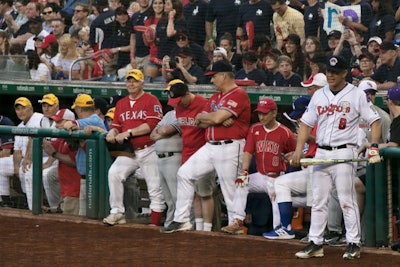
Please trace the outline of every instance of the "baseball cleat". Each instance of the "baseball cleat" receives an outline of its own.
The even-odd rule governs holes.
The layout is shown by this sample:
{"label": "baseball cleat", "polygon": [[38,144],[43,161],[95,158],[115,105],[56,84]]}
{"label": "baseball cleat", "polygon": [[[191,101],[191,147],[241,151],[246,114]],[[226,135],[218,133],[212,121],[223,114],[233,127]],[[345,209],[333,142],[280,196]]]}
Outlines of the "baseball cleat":
{"label": "baseball cleat", "polygon": [[349,243],[344,254],[343,255],[343,259],[356,259],[360,258],[360,246],[354,243]]}
{"label": "baseball cleat", "polygon": [[340,247],[345,246],[347,245],[346,238],[347,237],[343,236],[339,238],[340,239],[330,241],[325,243],[327,244],[327,245],[335,247]]}
{"label": "baseball cleat", "polygon": [[103,223],[108,225],[111,226],[118,224],[125,224],[126,222],[124,214],[120,213],[118,213],[112,214],[114,213],[110,214],[105,218],[103,219]]}
{"label": "baseball cleat", "polygon": [[342,237],[342,233],[337,232],[333,231],[329,231],[324,237],[324,243],[327,244],[331,243],[332,242],[337,241]]}
{"label": "baseball cleat", "polygon": [[161,230],[162,233],[170,233],[184,231],[188,231],[192,229],[192,224],[189,222],[177,222],[173,221],[171,224],[166,227],[162,229]]}
{"label": "baseball cleat", "polygon": [[244,233],[244,228],[242,220],[236,219],[232,223],[227,226],[221,228],[221,231],[227,233],[235,235],[243,235]]}
{"label": "baseball cleat", "polygon": [[296,253],[295,256],[298,258],[300,258],[304,259],[314,257],[323,257],[324,255],[324,253],[322,245],[317,245],[312,241],[309,242],[311,243],[302,250]]}
{"label": "baseball cleat", "polygon": [[300,239],[300,243],[309,244],[310,240],[309,242],[309,238],[308,233],[306,236]]}
{"label": "baseball cleat", "polygon": [[293,239],[295,238],[295,234],[293,230],[289,230],[285,227],[281,226],[278,226],[272,231],[265,233],[263,233],[263,237],[267,238],[268,239]]}

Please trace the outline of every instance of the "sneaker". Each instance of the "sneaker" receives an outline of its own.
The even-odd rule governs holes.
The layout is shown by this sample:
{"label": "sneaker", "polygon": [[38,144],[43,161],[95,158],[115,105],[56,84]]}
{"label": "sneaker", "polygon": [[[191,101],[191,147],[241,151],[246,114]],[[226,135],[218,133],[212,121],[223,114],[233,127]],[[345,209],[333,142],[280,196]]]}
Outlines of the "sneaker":
{"label": "sneaker", "polygon": [[161,230],[162,233],[170,233],[184,231],[188,231],[192,229],[192,224],[189,222],[176,222],[174,221],[171,223],[166,227],[165,227],[162,229]]}
{"label": "sneaker", "polygon": [[329,246],[338,247],[346,246],[347,245],[346,238],[347,237],[343,236],[339,238],[339,239],[328,242],[325,243],[329,245]]}
{"label": "sneaker", "polygon": [[309,245],[308,245],[302,250],[296,253],[295,256],[298,258],[302,258],[304,259],[314,257],[323,257],[324,255],[323,249],[322,245],[317,245],[312,241],[311,240]]}
{"label": "sneaker", "polygon": [[354,243],[349,243],[344,254],[343,255],[343,259],[356,259],[360,258],[360,246]]}
{"label": "sneaker", "polygon": [[306,236],[300,239],[300,243],[304,243],[307,244],[310,242],[309,239],[308,233]]}
{"label": "sneaker", "polygon": [[118,224],[125,224],[126,222],[124,214],[120,213],[114,213],[116,214],[111,213],[113,214],[109,214],[109,216],[103,219],[103,223],[112,226]]}
{"label": "sneaker", "polygon": [[342,236],[342,233],[335,232],[333,231],[329,231],[324,237],[324,243],[327,244],[330,242],[339,240]]}
{"label": "sneaker", "polygon": [[221,231],[227,233],[235,235],[240,235],[244,234],[244,228],[243,223],[241,220],[237,219],[235,219],[233,223],[232,223],[227,226],[221,228]]}
{"label": "sneaker", "polygon": [[282,226],[278,226],[272,231],[265,233],[263,233],[263,237],[267,238],[268,239],[293,239],[295,238],[295,234],[293,230],[289,230],[286,228]]}

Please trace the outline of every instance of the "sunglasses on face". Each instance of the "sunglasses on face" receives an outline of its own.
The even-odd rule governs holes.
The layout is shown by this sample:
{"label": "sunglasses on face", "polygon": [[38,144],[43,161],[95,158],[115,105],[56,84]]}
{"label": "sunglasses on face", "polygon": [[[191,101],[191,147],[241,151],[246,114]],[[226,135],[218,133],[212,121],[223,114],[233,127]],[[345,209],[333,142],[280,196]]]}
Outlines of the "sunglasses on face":
{"label": "sunglasses on face", "polygon": [[176,39],[176,41],[186,41],[187,39],[187,37],[183,36],[178,36]]}
{"label": "sunglasses on face", "polygon": [[75,13],[79,13],[83,11],[84,10],[74,10]]}
{"label": "sunglasses on face", "polygon": [[46,12],[42,12],[43,15],[48,15],[53,13],[53,11],[50,11]]}

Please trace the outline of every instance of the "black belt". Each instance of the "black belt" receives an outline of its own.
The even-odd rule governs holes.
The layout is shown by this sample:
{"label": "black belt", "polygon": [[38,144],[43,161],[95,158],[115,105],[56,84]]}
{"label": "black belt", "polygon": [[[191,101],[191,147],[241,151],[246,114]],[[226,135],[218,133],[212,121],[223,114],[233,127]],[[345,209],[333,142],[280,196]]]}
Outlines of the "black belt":
{"label": "black belt", "polygon": [[170,157],[174,155],[174,152],[167,152],[165,153],[161,153],[156,155],[160,158],[163,158]]}
{"label": "black belt", "polygon": [[328,150],[330,151],[340,149],[347,148],[347,146],[345,143],[344,145],[336,146],[337,147],[325,146],[319,146],[318,144],[318,148],[325,149],[323,150]]}
{"label": "black belt", "polygon": [[214,145],[220,145],[233,143],[233,140],[225,140],[223,141],[208,141],[209,144]]}
{"label": "black belt", "polygon": [[85,175],[81,175],[81,179],[86,179],[86,176]]}

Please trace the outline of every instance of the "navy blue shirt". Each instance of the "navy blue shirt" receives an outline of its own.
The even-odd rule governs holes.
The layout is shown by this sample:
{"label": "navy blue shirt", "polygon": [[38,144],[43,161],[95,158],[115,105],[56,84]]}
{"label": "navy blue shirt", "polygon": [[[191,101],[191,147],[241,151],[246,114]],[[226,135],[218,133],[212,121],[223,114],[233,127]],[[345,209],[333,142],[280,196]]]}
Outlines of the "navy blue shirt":
{"label": "navy blue shirt", "polygon": [[270,29],[269,25],[272,20],[273,12],[270,3],[264,0],[262,0],[255,4],[251,4],[248,2],[242,4],[239,9],[239,15],[237,25],[242,28],[244,33],[246,33],[246,24],[248,21],[252,21],[254,25],[254,35],[259,34],[264,34],[269,37],[271,37],[270,33]]}
{"label": "navy blue shirt", "polygon": [[309,6],[309,7],[305,9],[304,13],[305,33],[305,37],[313,36],[317,37],[318,35],[318,30],[320,26],[323,19],[318,16],[318,10],[320,7],[319,3],[318,3],[313,6]]}
{"label": "navy blue shirt", "polygon": [[276,86],[289,87],[301,87],[302,77],[296,73],[294,73],[289,79],[285,79],[282,75],[276,77]]}
{"label": "navy blue shirt", "polygon": [[207,15],[208,4],[203,0],[199,0],[193,3],[189,2],[183,7],[183,14],[187,24],[187,29],[189,33],[191,40],[199,45],[203,46],[206,38],[205,23],[206,13]]}
{"label": "navy blue shirt", "polygon": [[[196,84],[203,84],[207,83],[206,76],[204,76],[204,74],[203,69],[196,65],[192,65],[192,66],[188,71],[189,74],[198,78]],[[176,79],[180,79],[186,83],[188,82],[185,78],[180,69],[179,68],[175,68],[168,76],[172,78],[169,80]]]}
{"label": "navy blue shirt", "polygon": [[206,21],[210,22],[214,22],[216,19],[216,29],[217,33],[216,42],[218,45],[220,37],[225,33],[228,32],[232,34],[234,39],[236,35],[236,30],[237,26],[235,22],[236,22],[239,15],[239,7],[242,1],[238,0],[210,0],[209,3],[207,12]]}
{"label": "navy blue shirt", "polygon": [[145,10],[147,11],[141,12],[143,13],[137,12],[132,15],[131,22],[131,34],[135,34],[136,46],[135,52],[135,56],[140,57],[144,57],[148,55],[149,55],[149,46],[144,45],[143,36],[143,32],[137,31],[136,31],[134,27],[137,26],[144,26],[145,22],[149,15],[149,8]]}
{"label": "navy blue shirt", "polygon": [[400,76],[400,60],[398,56],[396,59],[393,67],[390,67],[385,64],[382,64],[375,72],[371,77],[374,80],[380,83],[383,83],[387,81],[393,82],[397,83],[397,77]]}
{"label": "navy blue shirt", "polygon": [[238,71],[235,76],[235,79],[242,80],[251,80],[255,81],[256,84],[259,85],[263,83],[265,84],[266,83],[267,77],[264,71],[260,69],[255,69],[249,73],[246,73],[244,69],[242,69]]}
{"label": "navy blue shirt", "polygon": [[[92,23],[90,27],[90,35],[89,40],[92,45],[97,44],[99,45],[99,49],[110,48],[112,48],[112,43],[113,29],[115,17],[115,11],[113,10],[106,10],[98,15],[94,21]],[[99,37],[96,41],[96,35]],[[101,40],[101,36],[105,39]],[[95,34],[97,33],[95,32],[100,33],[100,34]],[[102,40],[102,43],[98,43],[101,42]]]}
{"label": "navy blue shirt", "polygon": [[[115,22],[112,41],[112,47],[119,47],[128,46],[130,43],[130,26],[128,25],[124,27],[123,28],[120,24],[115,21]],[[130,59],[129,52],[118,52],[117,70],[125,66],[130,63]]]}
{"label": "navy blue shirt", "polygon": [[[158,47],[157,55],[158,59],[162,59],[165,55],[170,55],[171,52],[175,45],[176,45],[175,36],[171,37],[167,37],[167,28],[168,20],[165,16],[157,23],[156,32],[157,39],[156,40]],[[186,29],[187,25],[186,26],[186,21],[183,19],[181,19],[177,21],[175,19],[174,24],[175,30],[177,31],[180,29]]]}
{"label": "navy blue shirt", "polygon": [[[199,44],[192,42],[189,45],[190,48],[193,54],[193,60],[195,61],[196,65],[200,66],[203,70],[209,66],[210,62],[206,53],[204,50],[203,46],[200,46]],[[178,53],[180,48],[175,43],[175,46],[169,55],[170,55],[171,58],[175,58],[175,55],[176,57]]]}
{"label": "navy blue shirt", "polygon": [[283,79],[282,75],[278,72],[274,74],[272,72],[268,71],[266,71],[266,78],[267,76],[265,83],[265,85],[270,86],[276,86],[277,82],[277,80],[282,79]]}
{"label": "navy blue shirt", "polygon": [[383,41],[385,38],[385,34],[390,31],[394,31],[396,26],[396,22],[394,16],[389,14],[379,17],[376,15],[371,21],[369,26],[370,36],[379,36]]}

